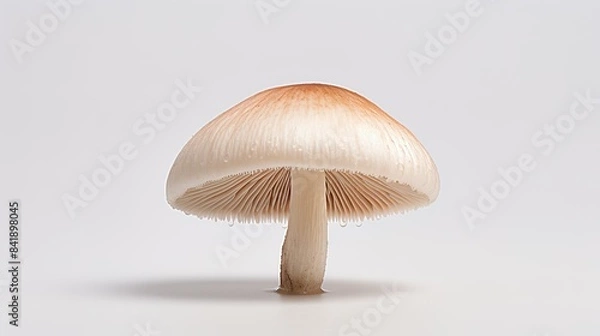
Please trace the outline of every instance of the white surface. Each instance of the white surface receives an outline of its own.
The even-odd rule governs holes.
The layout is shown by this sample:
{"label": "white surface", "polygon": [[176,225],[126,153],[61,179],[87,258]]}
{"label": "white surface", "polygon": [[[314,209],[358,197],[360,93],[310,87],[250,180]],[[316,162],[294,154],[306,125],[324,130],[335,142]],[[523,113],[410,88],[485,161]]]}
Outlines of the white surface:
{"label": "white surface", "polygon": [[[252,1],[204,2],[84,1],[19,64],[12,54],[9,40],[24,38],[29,18],[36,22],[48,10],[44,1],[3,2],[1,13],[0,98],[2,103],[0,200],[22,199],[22,328],[8,327],[5,312],[7,271],[1,271],[0,335],[137,335],[148,324],[162,335],[335,335],[354,317],[361,317],[384,294],[379,285],[402,284],[402,302],[371,330],[371,335],[597,335],[600,330],[598,302],[600,277],[598,213],[599,104],[560,141],[548,142],[544,126],[568,112],[577,92],[600,97],[599,3],[592,1],[482,1],[483,10],[444,52],[418,75],[406,57],[411,50],[423,53],[426,32],[436,33],[447,24],[445,16],[465,9],[465,1],[410,1],[355,1],[293,1],[263,22]],[[347,227],[332,225],[326,280],[328,294],[314,298],[282,298],[263,289],[276,287],[283,228],[268,225],[256,238],[236,241],[240,256],[222,262],[214,251],[232,247],[236,227],[200,221],[169,209],[164,196],[165,175],[182,145],[205,123],[245,97],[266,87],[304,81],[322,81],[347,86],[371,99],[413,131],[435,159],[441,178],[441,193],[435,204],[417,212]],[[88,203],[70,216],[61,199],[65,193],[77,197],[80,174],[88,178],[102,167],[97,156],[113,154],[129,142],[135,146],[135,155]],[[468,224],[461,212],[464,206],[476,207],[481,187],[487,190],[501,178],[497,169],[515,165],[525,153],[537,163],[485,217]],[[170,121],[151,134],[148,120],[178,87],[176,82],[190,80],[204,88]],[[7,239],[2,233],[3,251]]]}

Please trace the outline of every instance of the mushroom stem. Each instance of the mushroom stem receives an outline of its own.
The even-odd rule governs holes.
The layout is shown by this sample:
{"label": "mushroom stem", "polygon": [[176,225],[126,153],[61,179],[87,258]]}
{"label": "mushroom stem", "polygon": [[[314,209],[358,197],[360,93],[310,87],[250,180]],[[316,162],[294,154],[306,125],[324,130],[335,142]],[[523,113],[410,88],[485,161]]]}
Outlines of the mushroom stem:
{"label": "mushroom stem", "polygon": [[278,292],[284,294],[319,294],[324,292],[321,288],[324,276],[327,252],[327,221],[325,172],[322,171],[291,169],[291,189],[290,210],[287,230],[282,249],[280,276],[280,285]]}

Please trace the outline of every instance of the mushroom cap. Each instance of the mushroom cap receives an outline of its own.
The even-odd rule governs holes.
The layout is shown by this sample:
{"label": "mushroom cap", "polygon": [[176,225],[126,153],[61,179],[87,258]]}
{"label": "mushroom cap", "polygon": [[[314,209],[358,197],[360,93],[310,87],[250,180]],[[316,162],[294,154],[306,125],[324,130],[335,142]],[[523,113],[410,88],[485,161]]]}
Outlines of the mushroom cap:
{"label": "mushroom cap", "polygon": [[409,130],[368,99],[347,89],[327,84],[295,84],[267,89],[249,97],[215,118],[199,130],[186,144],[177,157],[169,173],[166,185],[167,202],[174,208],[199,217],[244,222],[284,221],[288,217],[291,187],[290,169],[323,170],[326,174],[326,195],[328,219],[347,221],[360,220],[416,209],[433,202],[439,194],[439,176],[434,162],[424,147]]}

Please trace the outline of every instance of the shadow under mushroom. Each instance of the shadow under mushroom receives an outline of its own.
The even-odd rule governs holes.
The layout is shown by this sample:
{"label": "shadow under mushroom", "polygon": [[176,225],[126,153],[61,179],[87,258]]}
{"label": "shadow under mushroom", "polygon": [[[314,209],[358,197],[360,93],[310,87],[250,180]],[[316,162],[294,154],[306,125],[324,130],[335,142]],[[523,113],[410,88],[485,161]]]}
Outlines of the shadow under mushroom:
{"label": "shadow under mushroom", "polygon": [[[379,282],[371,281],[327,280],[324,285],[326,294],[318,296],[288,295],[284,296],[272,295],[276,290],[277,282],[270,278],[251,278],[234,280],[230,278],[191,278],[183,279],[172,278],[170,279],[144,280],[137,280],[125,282],[99,282],[70,288],[80,288],[76,291],[78,295],[90,295],[117,296],[122,298],[180,300],[193,301],[302,301],[310,302],[334,299],[347,299],[365,297],[374,297],[384,294],[384,287],[391,288],[393,281],[383,281]],[[407,284],[399,285],[395,283],[394,290],[402,292],[413,292],[416,288]]]}

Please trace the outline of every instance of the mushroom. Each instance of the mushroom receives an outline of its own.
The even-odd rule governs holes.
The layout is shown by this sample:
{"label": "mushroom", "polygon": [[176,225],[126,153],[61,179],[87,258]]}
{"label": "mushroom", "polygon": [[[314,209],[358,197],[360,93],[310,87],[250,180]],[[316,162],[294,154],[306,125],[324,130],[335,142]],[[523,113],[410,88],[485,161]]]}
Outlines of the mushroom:
{"label": "mushroom", "polygon": [[327,255],[327,221],[360,221],[415,209],[429,204],[437,198],[439,190],[439,176],[434,162],[424,147],[410,131],[368,99],[347,89],[327,84],[295,84],[266,89],[240,102],[205,125],[187,142],[177,157],[169,173],[166,185],[167,202],[174,208],[202,218],[250,223],[287,221],[287,229],[282,247],[279,294],[321,294]]}

